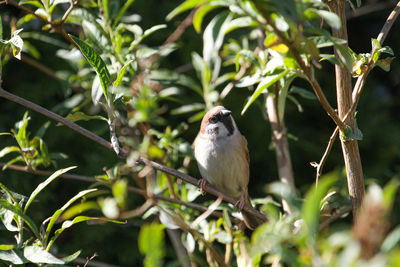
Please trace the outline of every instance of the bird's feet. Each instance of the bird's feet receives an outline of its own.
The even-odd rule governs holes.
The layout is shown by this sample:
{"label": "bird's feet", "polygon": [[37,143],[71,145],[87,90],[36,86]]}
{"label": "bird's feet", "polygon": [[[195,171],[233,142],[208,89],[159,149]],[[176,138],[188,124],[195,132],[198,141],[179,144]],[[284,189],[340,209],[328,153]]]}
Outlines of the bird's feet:
{"label": "bird's feet", "polygon": [[235,204],[235,207],[239,209],[239,211],[242,211],[244,207],[245,203],[245,194],[241,194],[240,198],[239,199]]}
{"label": "bird's feet", "polygon": [[198,182],[198,187],[200,187],[200,189],[201,195],[205,195],[205,190],[204,190],[208,182],[206,182],[208,181],[204,179],[200,179]]}

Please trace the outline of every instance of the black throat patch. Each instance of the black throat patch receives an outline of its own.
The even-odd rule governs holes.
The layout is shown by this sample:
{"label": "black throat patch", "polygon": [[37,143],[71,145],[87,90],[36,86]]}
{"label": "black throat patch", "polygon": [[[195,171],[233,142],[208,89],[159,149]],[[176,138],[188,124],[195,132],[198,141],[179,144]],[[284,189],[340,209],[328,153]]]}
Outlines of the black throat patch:
{"label": "black throat patch", "polygon": [[228,136],[232,135],[234,132],[234,128],[231,116],[226,116],[228,117],[223,117],[222,120],[221,120],[224,125],[228,131]]}

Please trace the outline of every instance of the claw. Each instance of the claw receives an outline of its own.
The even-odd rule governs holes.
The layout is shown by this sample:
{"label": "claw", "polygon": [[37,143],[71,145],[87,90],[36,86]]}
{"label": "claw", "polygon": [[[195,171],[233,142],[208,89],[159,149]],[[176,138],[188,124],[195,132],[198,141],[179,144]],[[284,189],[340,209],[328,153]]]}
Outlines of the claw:
{"label": "claw", "polygon": [[201,195],[205,195],[205,190],[204,190],[208,182],[206,182],[208,181],[204,179],[200,179],[198,182],[198,185],[200,188]]}
{"label": "claw", "polygon": [[245,203],[245,195],[246,194],[242,193],[239,199],[235,204],[235,207],[239,209],[239,211],[242,211],[244,207]]}

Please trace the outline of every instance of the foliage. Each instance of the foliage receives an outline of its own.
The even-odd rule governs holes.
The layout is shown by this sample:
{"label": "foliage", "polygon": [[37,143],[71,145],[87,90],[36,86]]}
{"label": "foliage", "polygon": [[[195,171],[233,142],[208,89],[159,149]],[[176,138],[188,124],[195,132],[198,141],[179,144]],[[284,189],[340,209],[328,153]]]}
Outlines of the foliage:
{"label": "foliage", "polygon": [[[396,266],[400,260],[398,216],[391,216],[396,210],[398,180],[392,167],[384,166],[377,172],[387,183],[380,181],[371,182],[357,221],[351,226],[347,208],[350,204],[341,162],[334,159],[328,172],[319,181],[317,187],[310,182],[310,170],[302,172],[311,152],[320,157],[328,132],[319,135],[320,128],[329,128],[324,120],[314,124],[313,116],[326,114],[317,109],[320,98],[314,86],[320,76],[328,75],[333,65],[346,67],[355,78],[366,75],[376,66],[386,71],[398,68],[393,60],[394,50],[372,39],[371,53],[357,53],[348,47],[347,41],[333,37],[328,28],[338,30],[341,26],[340,18],[321,0],[279,0],[241,1],[192,0],[168,3],[168,15],[156,16],[154,5],[132,1],[33,1],[13,2],[21,14],[10,8],[2,18],[0,34],[1,87],[13,92],[18,83],[11,79],[13,65],[33,60],[35,69],[45,71],[38,76],[45,86],[43,90],[33,83],[32,90],[19,91],[26,99],[32,93],[32,100],[110,140],[115,155],[94,148],[97,144],[78,141],[76,136],[64,136],[69,132],[60,125],[55,127],[26,112],[10,131],[4,128],[1,138],[5,140],[0,152],[4,172],[0,186],[0,217],[4,226],[0,240],[0,259],[8,264],[73,265],[81,254],[88,259],[93,244],[101,260],[120,265],[162,266],[166,264],[185,264],[190,261],[199,265],[222,266],[279,266],[343,266],[371,264],[375,266]],[[156,161],[185,173],[196,173],[191,145],[198,128],[198,123],[209,108],[219,104],[231,107],[244,133],[248,137],[252,161],[252,179],[250,183],[262,197],[252,200],[269,220],[252,232],[244,231],[238,223],[241,217],[232,204],[202,197],[197,187],[143,163],[142,158]],[[305,142],[294,143],[295,170],[299,195],[295,195],[286,184],[274,182],[265,191],[266,176],[275,176],[273,164],[260,138],[266,114],[262,103],[268,95],[274,95],[279,121],[287,120],[289,135]],[[13,180],[15,170],[23,170],[37,176],[44,173],[49,177],[42,182],[28,181],[20,188]],[[172,31],[188,11],[192,12],[192,22],[195,32],[176,37]],[[361,140],[363,133],[351,129],[342,133],[341,138],[348,141]],[[42,100],[48,87],[56,88],[57,95],[51,106]],[[61,177],[89,181],[92,185],[67,186]],[[291,213],[284,213],[279,201],[288,201]],[[42,124],[33,136],[28,130],[31,124]],[[46,203],[46,197],[55,193],[58,200],[54,203]],[[308,114],[311,122],[305,123],[297,111]],[[324,93],[331,97],[322,77],[320,83]],[[399,154],[386,152],[385,157],[393,161]],[[364,128],[365,139],[377,129]],[[72,170],[92,176],[67,175]],[[28,73],[19,78],[28,85]],[[14,123],[17,119],[11,116],[6,123]],[[329,223],[347,217],[331,227]],[[79,226],[81,222],[100,225]],[[187,36],[192,42],[178,41]],[[54,78],[54,86],[45,75]],[[57,166],[79,165],[62,169]],[[319,136],[310,141],[307,136]],[[388,142],[383,136],[378,142]],[[144,13],[137,16],[136,9]],[[53,149],[64,153],[51,153]]]}

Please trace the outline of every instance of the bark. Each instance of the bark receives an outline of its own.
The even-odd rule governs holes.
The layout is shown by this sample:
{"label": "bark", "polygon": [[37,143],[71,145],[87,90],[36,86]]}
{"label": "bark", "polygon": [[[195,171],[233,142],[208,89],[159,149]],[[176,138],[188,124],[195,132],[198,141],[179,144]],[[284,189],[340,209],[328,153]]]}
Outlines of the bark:
{"label": "bark", "polygon": [[[278,90],[275,95],[268,93],[266,100],[266,109],[271,127],[272,135],[272,141],[274,145],[275,149],[277,163],[278,169],[278,174],[281,182],[289,186],[293,194],[295,193],[295,187],[292,166],[289,150],[289,147],[285,128],[283,119],[279,119],[278,110],[277,100]],[[291,212],[290,207],[286,201],[282,199],[282,203],[284,211],[290,214]]]}
{"label": "bark", "polygon": [[[348,141],[344,140],[341,136],[341,144],[347,175],[348,189],[350,197],[352,201],[353,218],[355,218],[359,210],[365,192],[361,160],[359,152],[358,143],[356,140]],[[352,91],[351,74],[344,66],[342,67],[335,65],[336,79],[336,86],[338,110],[339,117],[343,119],[352,106]],[[332,29],[332,34],[333,36],[341,39],[348,40],[345,9],[346,0],[334,0],[329,2],[332,11],[336,13],[340,17],[342,25],[339,30]],[[355,131],[357,127],[353,112],[344,123],[349,126]],[[334,54],[338,57],[336,49]]]}

